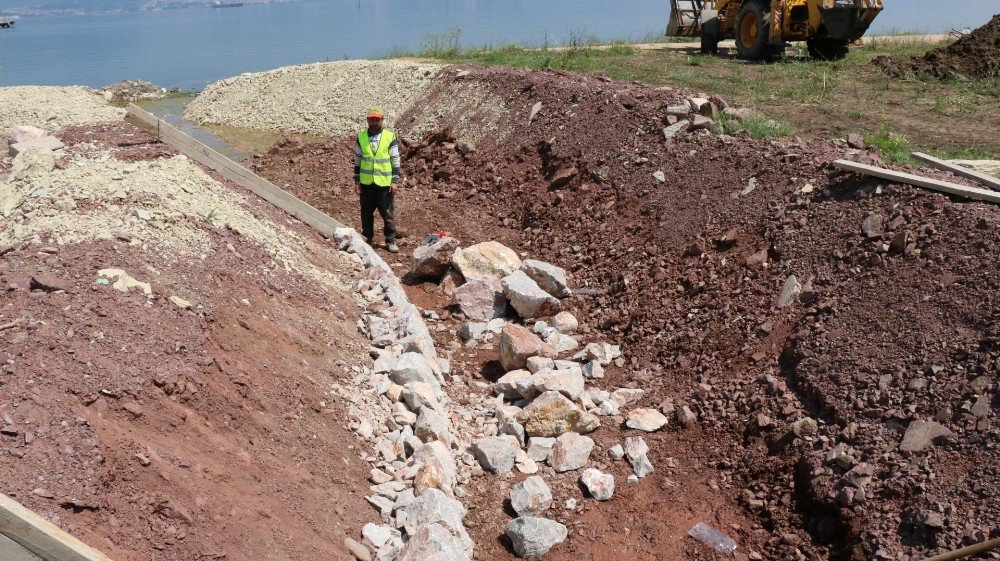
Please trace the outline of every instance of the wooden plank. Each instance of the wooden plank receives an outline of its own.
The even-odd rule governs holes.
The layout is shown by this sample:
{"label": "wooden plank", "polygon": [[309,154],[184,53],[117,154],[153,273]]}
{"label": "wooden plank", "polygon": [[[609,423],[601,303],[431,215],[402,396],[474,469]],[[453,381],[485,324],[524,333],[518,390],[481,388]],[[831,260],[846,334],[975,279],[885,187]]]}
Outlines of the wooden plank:
{"label": "wooden plank", "polygon": [[161,140],[174,147],[183,154],[217,172],[247,189],[327,236],[331,236],[334,230],[344,226],[340,222],[285,191],[236,162],[198,141],[175,127],[130,103],[127,110],[127,116],[155,132]]}
{"label": "wooden plank", "polygon": [[991,190],[966,186],[937,180],[921,176],[886,169],[846,160],[837,160],[832,164],[837,168],[873,176],[888,180],[912,185],[946,193],[989,202],[1000,203],[1000,193]]}
{"label": "wooden plank", "polygon": [[1000,178],[995,177],[969,168],[948,162],[920,152],[913,152],[911,155],[915,158],[931,165],[936,168],[952,172],[965,178],[973,180],[993,189],[1000,190]]}
{"label": "wooden plank", "polygon": [[108,557],[85,544],[21,505],[6,495],[0,494],[0,532],[23,547],[47,561],[111,561]]}

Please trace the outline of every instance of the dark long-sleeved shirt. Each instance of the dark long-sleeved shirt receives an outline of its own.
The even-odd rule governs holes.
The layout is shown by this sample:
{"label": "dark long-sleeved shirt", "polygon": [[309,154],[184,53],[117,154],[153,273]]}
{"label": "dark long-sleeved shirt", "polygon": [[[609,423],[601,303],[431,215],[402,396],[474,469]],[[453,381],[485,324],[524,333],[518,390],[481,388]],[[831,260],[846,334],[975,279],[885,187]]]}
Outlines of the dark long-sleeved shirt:
{"label": "dark long-sleeved shirt", "polygon": [[[400,159],[397,139],[394,138],[389,147],[391,165],[392,167],[392,184],[399,183],[400,171]],[[355,153],[354,176],[355,182],[359,181],[361,160],[361,147],[358,139],[355,144]],[[380,140],[381,134],[384,129],[380,129],[378,133],[374,134],[369,133],[369,140],[371,145],[371,149],[373,154],[377,152]]]}

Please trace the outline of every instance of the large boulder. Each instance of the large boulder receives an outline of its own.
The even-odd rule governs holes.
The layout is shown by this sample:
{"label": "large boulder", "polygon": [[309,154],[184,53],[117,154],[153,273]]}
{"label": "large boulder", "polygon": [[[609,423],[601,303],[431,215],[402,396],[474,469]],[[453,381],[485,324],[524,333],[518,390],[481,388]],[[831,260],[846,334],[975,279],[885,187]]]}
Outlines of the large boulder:
{"label": "large boulder", "polygon": [[554,348],[546,343],[526,328],[518,325],[511,324],[504,327],[501,336],[499,346],[500,360],[503,367],[506,371],[521,369],[525,368],[527,364],[527,359],[533,356],[541,356],[551,358],[557,356]]}
{"label": "large boulder", "polygon": [[572,295],[572,290],[569,288],[566,271],[558,266],[542,261],[529,259],[522,263],[521,269],[544,290],[553,296],[560,298],[565,298]]}
{"label": "large boulder", "polygon": [[423,476],[423,484],[425,488],[419,489],[421,493],[427,488],[436,488],[451,496],[452,491],[458,480],[457,469],[454,458],[450,453],[447,445],[436,440],[424,444],[415,450],[413,457],[414,461],[421,465],[418,475],[418,481]]}
{"label": "large boulder", "polygon": [[512,487],[510,494],[511,506],[519,516],[539,516],[552,505],[553,498],[550,490],[542,477],[538,476],[531,476]]}
{"label": "large boulder", "polygon": [[557,438],[548,462],[556,472],[562,472],[580,469],[586,466],[595,444],[591,438],[572,432],[567,432]]}
{"label": "large boulder", "polygon": [[13,159],[9,182],[16,182],[52,171],[55,167],[55,158],[51,150],[43,148],[33,148],[28,149],[20,152]]}
{"label": "large boulder", "polygon": [[519,269],[522,263],[520,259],[514,251],[494,241],[488,241],[465,248],[456,249],[451,259],[452,266],[461,273],[467,281],[483,278],[494,278],[499,279]]}
{"label": "large boulder", "polygon": [[438,522],[444,523],[454,530],[464,550],[470,550],[473,543],[464,526],[463,520],[467,513],[467,509],[457,500],[448,496],[442,491],[433,488],[426,490],[403,510],[407,513],[403,527],[408,535],[413,536],[421,526]]}
{"label": "large boulder", "polygon": [[523,379],[527,379],[531,377],[531,373],[526,370],[514,370],[507,373],[496,381],[493,387],[494,393],[505,396],[503,397],[510,401],[521,399],[522,396],[517,387],[517,383]]}
{"label": "large boulder", "polygon": [[583,394],[585,387],[585,380],[581,368],[577,367],[572,369],[554,370],[540,372],[531,377],[536,394],[540,394],[548,391],[557,391],[569,398],[571,400],[576,400]]}
{"label": "large boulder", "polygon": [[395,561],[426,561],[430,560],[471,561],[469,552],[472,548],[471,543],[467,543],[468,536],[464,529],[460,531],[443,522],[432,522],[421,526],[413,533],[400,553]]}
{"label": "large boulder", "polygon": [[389,378],[395,383],[404,386],[410,382],[418,382],[426,384],[435,390],[436,395],[440,390],[440,385],[433,371],[432,367],[423,354],[416,352],[406,352],[399,356],[389,372]]}
{"label": "large boulder", "polygon": [[521,269],[501,279],[504,295],[521,317],[526,319],[531,318],[551,316],[559,312],[561,307],[559,300],[544,290]]}
{"label": "large boulder", "polygon": [[554,546],[565,541],[568,535],[568,529],[561,523],[543,518],[531,517],[519,517],[509,522],[505,529],[505,534],[511,539],[515,554],[519,557],[531,558],[545,555]]}
{"label": "large boulder", "polygon": [[517,414],[517,421],[524,426],[527,436],[534,437],[556,437],[570,431],[586,434],[595,430],[600,426],[600,421],[596,417],[585,412],[560,393],[556,391],[548,391],[539,396]]}
{"label": "large boulder", "polygon": [[450,267],[450,258],[459,245],[459,240],[448,236],[442,237],[433,235],[428,237],[413,251],[413,262],[410,274],[415,279],[439,280],[445,275]]}
{"label": "large boulder", "polygon": [[491,277],[472,280],[453,290],[461,312],[470,320],[486,322],[494,319],[503,317],[506,313],[507,301],[504,295],[503,288],[499,280]]}
{"label": "large boulder", "polygon": [[8,138],[8,145],[16,144],[27,140],[45,137],[49,134],[44,130],[33,126],[25,125],[15,126],[9,133]]}
{"label": "large boulder", "polygon": [[38,138],[33,138],[10,145],[8,152],[11,157],[15,157],[21,153],[30,150],[37,149],[51,152],[63,148],[64,144],[57,138],[53,136],[46,136]]}
{"label": "large boulder", "polygon": [[520,448],[518,440],[515,436],[505,434],[498,436],[487,437],[477,440],[472,447],[473,454],[484,470],[499,474],[509,473],[513,468],[517,452]]}

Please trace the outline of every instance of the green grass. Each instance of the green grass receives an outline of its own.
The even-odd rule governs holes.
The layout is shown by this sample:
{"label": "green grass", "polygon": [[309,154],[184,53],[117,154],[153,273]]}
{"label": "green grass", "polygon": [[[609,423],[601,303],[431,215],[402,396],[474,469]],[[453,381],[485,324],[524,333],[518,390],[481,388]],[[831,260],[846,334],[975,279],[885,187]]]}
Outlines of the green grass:
{"label": "green grass", "polygon": [[[693,91],[718,94],[734,104],[755,108],[768,116],[743,124],[723,123],[730,130],[744,129],[757,138],[796,134],[826,138],[846,136],[847,132],[868,133],[872,144],[884,149],[892,161],[909,161],[909,147],[932,153],[965,151],[971,154],[992,154],[1000,151],[1000,138],[980,132],[995,124],[1000,128],[1000,80],[943,81],[927,76],[888,77],[870,63],[876,56],[914,57],[943,44],[915,38],[899,41],[869,39],[864,47],[852,49],[846,58],[836,61],[812,61],[791,49],[780,59],[765,63],[751,63],[724,56],[702,56],[696,49],[674,50],[642,50],[620,41],[598,48],[595,37],[580,30],[557,44],[548,42],[534,48],[517,45],[488,45],[467,49],[460,45],[461,30],[428,36],[417,52],[396,52],[394,56],[425,58],[447,63],[541,69],[546,68],[598,74],[621,80],[683,87]],[[978,135],[968,136],[969,127],[953,127],[958,121],[977,122]],[[900,31],[899,36],[917,32]]]}
{"label": "green grass", "polygon": [[882,152],[883,158],[889,162],[902,164],[915,162],[911,155],[912,149],[910,142],[905,136],[897,133],[884,131],[876,134],[866,135],[865,140],[868,145],[876,147]]}
{"label": "green grass", "polygon": [[793,128],[787,123],[763,114],[757,114],[743,120],[739,121],[720,115],[719,120],[723,128],[724,134],[734,134],[740,131],[744,130],[753,138],[769,138],[791,136],[794,132]]}

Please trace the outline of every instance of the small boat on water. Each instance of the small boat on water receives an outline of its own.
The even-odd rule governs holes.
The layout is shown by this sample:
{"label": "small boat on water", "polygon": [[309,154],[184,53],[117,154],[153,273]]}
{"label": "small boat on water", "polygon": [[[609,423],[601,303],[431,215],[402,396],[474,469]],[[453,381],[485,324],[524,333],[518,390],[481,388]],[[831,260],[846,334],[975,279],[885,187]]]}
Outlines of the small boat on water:
{"label": "small boat on water", "polygon": [[215,1],[212,5],[213,8],[224,8],[241,7],[245,4],[242,2],[229,2]]}
{"label": "small boat on water", "polygon": [[10,19],[0,18],[0,28],[13,28],[15,21],[14,19]]}

